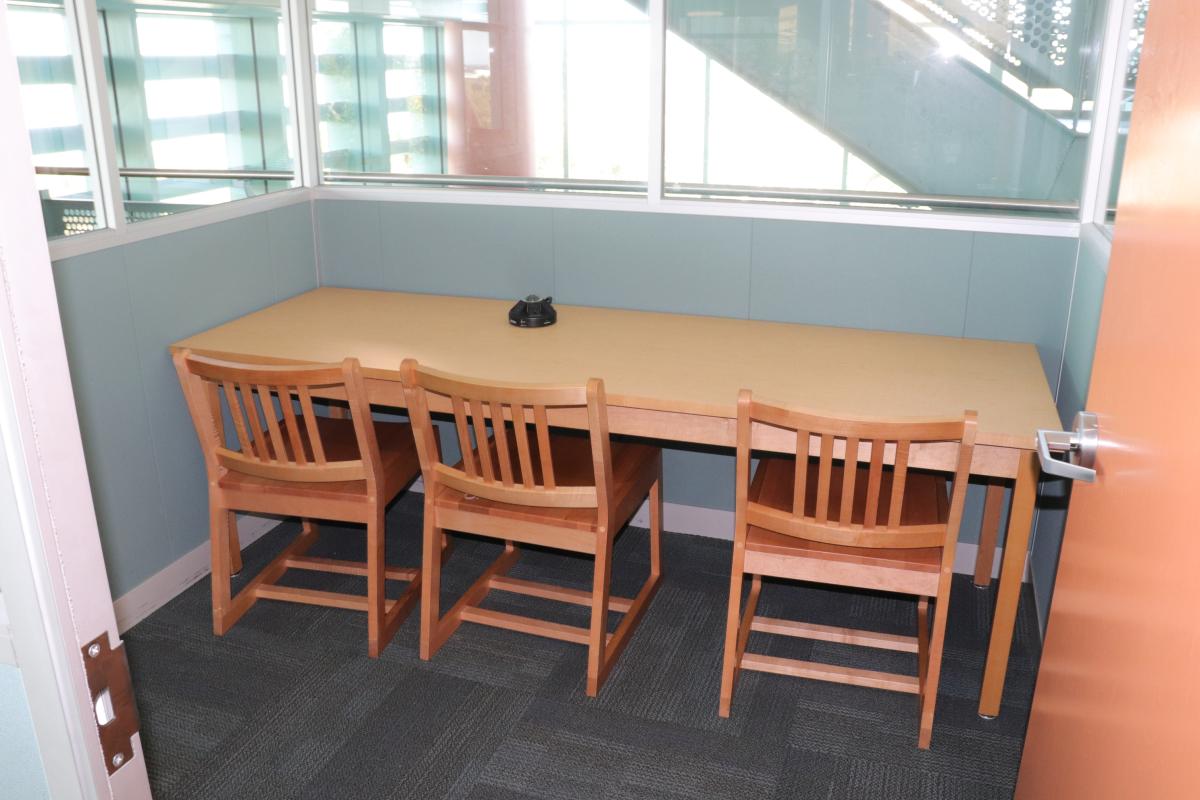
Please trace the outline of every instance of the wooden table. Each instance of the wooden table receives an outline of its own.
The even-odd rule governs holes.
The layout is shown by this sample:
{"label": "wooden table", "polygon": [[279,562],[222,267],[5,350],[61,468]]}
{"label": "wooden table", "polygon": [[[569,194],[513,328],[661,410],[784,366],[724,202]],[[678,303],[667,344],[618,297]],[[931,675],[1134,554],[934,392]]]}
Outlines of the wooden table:
{"label": "wooden table", "polygon": [[[559,324],[541,330],[518,329],[507,323],[508,301],[322,287],[175,343],[203,354],[271,363],[332,362],[353,355],[362,361],[372,404],[404,407],[397,369],[406,356],[447,371],[488,379],[537,383],[581,383],[592,376],[605,379],[612,432],[664,440],[734,447],[737,391],[749,387],[761,398],[840,415],[893,416],[953,416],[974,408],[980,417],[972,474],[989,480],[975,582],[989,582],[1005,481],[1016,481],[979,709],[986,717],[998,714],[1029,539],[1038,474],[1034,430],[1060,427],[1058,415],[1035,347],[1025,344],[718,318],[568,306],[559,306]],[[931,444],[912,452],[913,463],[952,468],[951,448]],[[755,439],[758,448],[795,453],[794,434]],[[551,423],[577,426],[579,421],[562,416]]]}

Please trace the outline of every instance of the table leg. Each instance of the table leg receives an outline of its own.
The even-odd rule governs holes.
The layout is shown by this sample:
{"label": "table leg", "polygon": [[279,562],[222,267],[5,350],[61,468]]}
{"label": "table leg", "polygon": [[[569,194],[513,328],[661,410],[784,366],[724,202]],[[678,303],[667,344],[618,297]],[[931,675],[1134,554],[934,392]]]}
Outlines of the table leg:
{"label": "table leg", "polygon": [[1015,482],[992,626],[979,705],[979,714],[984,717],[995,717],[999,713],[1028,547],[1031,531],[1038,476],[1037,454],[1032,451],[1022,451]]}
{"label": "table leg", "polygon": [[1004,483],[997,479],[988,479],[973,583],[978,587],[985,588],[990,586],[992,571],[1002,512],[1005,493]]}

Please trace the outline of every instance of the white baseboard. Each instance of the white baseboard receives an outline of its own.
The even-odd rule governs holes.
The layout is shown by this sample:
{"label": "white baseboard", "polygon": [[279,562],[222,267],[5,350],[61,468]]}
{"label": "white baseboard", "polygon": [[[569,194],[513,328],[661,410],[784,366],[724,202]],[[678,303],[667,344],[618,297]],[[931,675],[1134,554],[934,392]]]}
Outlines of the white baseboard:
{"label": "white baseboard", "polygon": [[[119,630],[123,633],[210,573],[209,543],[205,542],[115,601],[114,608]],[[727,540],[732,540],[734,515],[732,511],[705,508],[673,503],[664,503],[664,528],[671,532]],[[277,519],[248,514],[238,516],[240,543],[245,548],[279,524]],[[956,549],[955,572],[973,575],[978,545],[961,542]],[[635,526],[646,527],[649,522],[648,503],[644,503],[630,522]],[[1003,551],[998,546],[993,562],[992,578],[998,578]],[[423,485],[418,477],[410,490],[423,493]],[[1027,558],[1022,581],[1029,582],[1029,564]],[[0,661],[4,657],[0,640]]]}
{"label": "white baseboard", "polygon": [[[206,541],[114,601],[114,610],[119,632],[122,634],[210,573],[210,544]],[[240,544],[244,548],[260,538],[279,524],[279,519],[247,514],[238,514],[238,528]]]}

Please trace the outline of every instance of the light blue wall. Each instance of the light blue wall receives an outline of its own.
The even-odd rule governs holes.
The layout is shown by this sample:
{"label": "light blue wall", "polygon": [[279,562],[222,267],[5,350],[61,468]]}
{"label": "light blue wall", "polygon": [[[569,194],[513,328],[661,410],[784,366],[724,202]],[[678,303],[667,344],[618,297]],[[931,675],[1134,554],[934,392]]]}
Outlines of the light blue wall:
{"label": "light blue wall", "polygon": [[[1065,429],[1069,429],[1075,414],[1085,407],[1088,390],[1112,243],[1094,224],[1082,230],[1066,340],[1066,349],[1057,406]],[[1037,524],[1031,555],[1031,567],[1035,597],[1041,624],[1044,630],[1049,611],[1063,536],[1071,484],[1067,481],[1051,478],[1041,484]]]}
{"label": "light blue wall", "polygon": [[206,540],[208,530],[206,484],[199,448],[166,347],[176,340],[317,286],[310,203],[303,203],[54,262],[54,274],[89,473],[113,596],[117,598]]}
{"label": "light blue wall", "polygon": [[[92,487],[114,596],[120,596],[205,541],[207,510],[201,458],[166,349],[170,342],[309,289],[320,284],[510,298],[533,292],[552,294],[561,302],[1034,342],[1053,387],[1058,379],[1078,243],[1063,238],[685,215],[466,205],[325,200],[300,204],[56,262],[54,268]],[[720,509],[733,507],[733,457],[705,448],[680,448],[666,452],[665,493],[670,502]],[[1078,381],[1090,360],[1090,348],[1069,352],[1063,380]],[[963,540],[976,539],[982,492],[976,487],[970,495]],[[1071,348],[1080,344],[1078,316],[1072,318]],[[1080,279],[1076,295],[1097,288]]]}
{"label": "light blue wall", "polygon": [[49,797],[49,791],[20,672],[16,667],[0,663],[0,787],[0,795],[15,800],[38,800]]}
{"label": "light blue wall", "polygon": [[[467,205],[331,200],[315,202],[322,285],[513,298],[532,292],[554,295],[558,302],[1031,342],[1036,343],[1052,389],[1058,380],[1077,249],[1076,239],[827,223],[643,213]],[[664,474],[667,501],[722,510],[733,508],[733,456],[700,449],[667,451]],[[973,487],[963,531],[966,542],[976,540],[982,500],[981,487]]]}

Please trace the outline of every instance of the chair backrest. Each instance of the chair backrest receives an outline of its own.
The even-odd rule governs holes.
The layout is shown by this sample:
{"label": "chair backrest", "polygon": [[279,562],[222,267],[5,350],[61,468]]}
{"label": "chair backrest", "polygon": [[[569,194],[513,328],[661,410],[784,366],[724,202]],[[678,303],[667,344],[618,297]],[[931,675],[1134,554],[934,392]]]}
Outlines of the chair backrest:
{"label": "chair backrest", "polygon": [[[204,453],[210,480],[217,478],[223,469],[275,480],[301,482],[365,481],[370,495],[381,480],[379,450],[358,360],[349,357],[339,364],[281,366],[241,363],[204,357],[182,349],[173,358]],[[313,404],[313,395],[348,400],[358,451],[358,458],[328,458]],[[231,418],[238,448],[227,445],[223,411]]]}
{"label": "chair backrest", "polygon": [[[738,510],[744,514],[744,524],[831,545],[879,548],[913,548],[940,547],[957,540],[976,434],[976,413],[968,410],[958,419],[912,420],[873,420],[833,418],[754,401],[749,390],[743,390],[738,398],[737,469]],[[958,444],[953,476],[946,523],[905,524],[904,501],[914,443],[947,443]],[[753,430],[757,426],[768,426],[796,432],[796,463],[790,510],[748,501]],[[835,450],[841,451],[844,465],[840,486],[834,487]],[[860,484],[859,461],[868,463],[865,492]],[[820,441],[816,464],[810,464],[813,436]],[[815,486],[810,488],[812,468],[817,470]]]}
{"label": "chair backrest", "polygon": [[[437,483],[492,501],[521,505],[566,508],[596,508],[600,523],[606,522],[611,503],[612,461],[603,382],[591,378],[585,386],[554,386],[488,383],[439,372],[408,359],[400,366],[427,492]],[[561,485],[556,473],[547,412],[554,409],[586,409],[594,486]],[[462,459],[461,469],[442,463],[431,416],[431,404],[452,414]]]}

